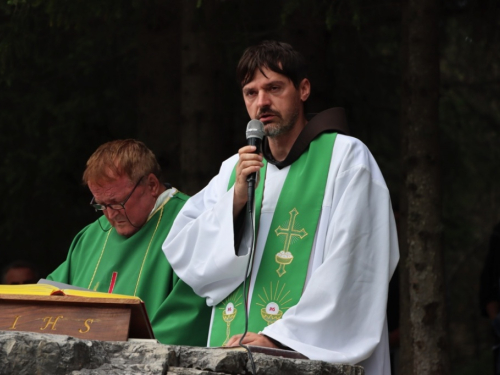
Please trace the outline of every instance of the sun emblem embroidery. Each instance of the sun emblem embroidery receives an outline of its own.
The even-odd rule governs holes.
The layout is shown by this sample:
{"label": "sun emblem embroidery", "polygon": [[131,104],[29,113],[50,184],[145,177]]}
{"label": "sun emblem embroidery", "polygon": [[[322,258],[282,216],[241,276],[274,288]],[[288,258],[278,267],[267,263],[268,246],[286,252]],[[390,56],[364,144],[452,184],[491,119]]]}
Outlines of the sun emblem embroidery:
{"label": "sun emblem embroidery", "polygon": [[227,326],[226,331],[226,338],[222,345],[224,346],[228,341],[230,337],[230,330],[231,322],[235,319],[237,312],[237,308],[235,308],[243,303],[241,302],[242,296],[241,291],[242,290],[238,289],[232,293],[222,301],[221,305],[218,310],[222,310],[222,317]]}
{"label": "sun emblem embroidery", "polygon": [[273,291],[273,283],[271,281],[270,286],[268,291],[263,287],[264,298],[260,293],[258,296],[263,303],[256,302],[256,304],[262,307],[261,310],[261,315],[264,320],[270,325],[282,318],[284,311],[291,307],[285,305],[293,299],[287,299],[287,295],[291,292],[289,290],[285,292],[285,286],[286,286],[285,282],[279,290],[279,281],[278,281]]}

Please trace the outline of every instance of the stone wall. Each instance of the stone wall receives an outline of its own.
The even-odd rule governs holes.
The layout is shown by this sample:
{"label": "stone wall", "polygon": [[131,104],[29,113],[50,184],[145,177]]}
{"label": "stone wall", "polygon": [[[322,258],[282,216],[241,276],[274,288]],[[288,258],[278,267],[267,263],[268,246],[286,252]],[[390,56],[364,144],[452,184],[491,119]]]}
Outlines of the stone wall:
{"label": "stone wall", "polygon": [[[55,375],[64,374],[81,375],[146,374],[179,375],[198,375],[251,374],[251,368],[246,351],[242,348],[228,349],[162,345],[150,340],[122,342],[89,341],[61,335],[0,331],[0,375],[46,374]],[[257,374],[276,375],[292,375],[296,374],[319,375],[327,374],[340,375],[364,375],[363,367],[338,364],[331,364],[319,361],[286,358],[258,353],[253,353]]]}

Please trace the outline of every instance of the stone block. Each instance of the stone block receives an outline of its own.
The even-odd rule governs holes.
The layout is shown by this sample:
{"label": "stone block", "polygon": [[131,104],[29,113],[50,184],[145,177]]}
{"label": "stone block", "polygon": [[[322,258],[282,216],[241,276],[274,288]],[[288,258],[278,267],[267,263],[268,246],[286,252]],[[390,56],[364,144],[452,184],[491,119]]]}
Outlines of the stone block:
{"label": "stone block", "polygon": [[[64,335],[0,331],[0,374],[12,374],[21,375],[42,374],[61,375],[65,374],[82,375],[148,374],[153,375],[229,375],[252,374],[248,353],[242,348],[209,348],[162,345],[153,340],[137,341],[117,341],[113,342],[84,340]],[[364,375],[363,367],[340,364],[332,364],[320,361],[287,358],[260,353],[253,353],[257,375]]]}

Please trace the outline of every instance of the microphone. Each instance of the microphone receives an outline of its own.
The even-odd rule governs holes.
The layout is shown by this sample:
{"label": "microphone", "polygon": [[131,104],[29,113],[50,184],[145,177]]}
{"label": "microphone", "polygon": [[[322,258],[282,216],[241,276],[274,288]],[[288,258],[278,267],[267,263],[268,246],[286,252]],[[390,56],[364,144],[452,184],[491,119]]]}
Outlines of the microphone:
{"label": "microphone", "polygon": [[[255,154],[261,153],[262,140],[265,134],[264,130],[264,126],[262,122],[258,120],[254,119],[247,124],[246,134],[247,144],[250,145],[256,146]],[[253,209],[253,204],[255,191],[256,179],[256,173],[252,173],[247,177],[248,187],[248,207],[250,213]]]}

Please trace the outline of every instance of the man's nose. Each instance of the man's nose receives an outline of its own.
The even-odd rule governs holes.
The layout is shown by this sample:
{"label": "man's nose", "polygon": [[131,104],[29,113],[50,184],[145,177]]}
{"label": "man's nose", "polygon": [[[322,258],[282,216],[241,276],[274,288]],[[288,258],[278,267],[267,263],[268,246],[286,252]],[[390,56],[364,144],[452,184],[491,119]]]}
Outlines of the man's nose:
{"label": "man's nose", "polygon": [[105,216],[109,218],[111,218],[116,217],[119,213],[120,210],[116,210],[109,207],[106,207],[106,209],[104,211]]}
{"label": "man's nose", "polygon": [[257,103],[258,107],[265,107],[270,106],[270,97],[268,93],[266,91],[262,90],[258,92]]}

